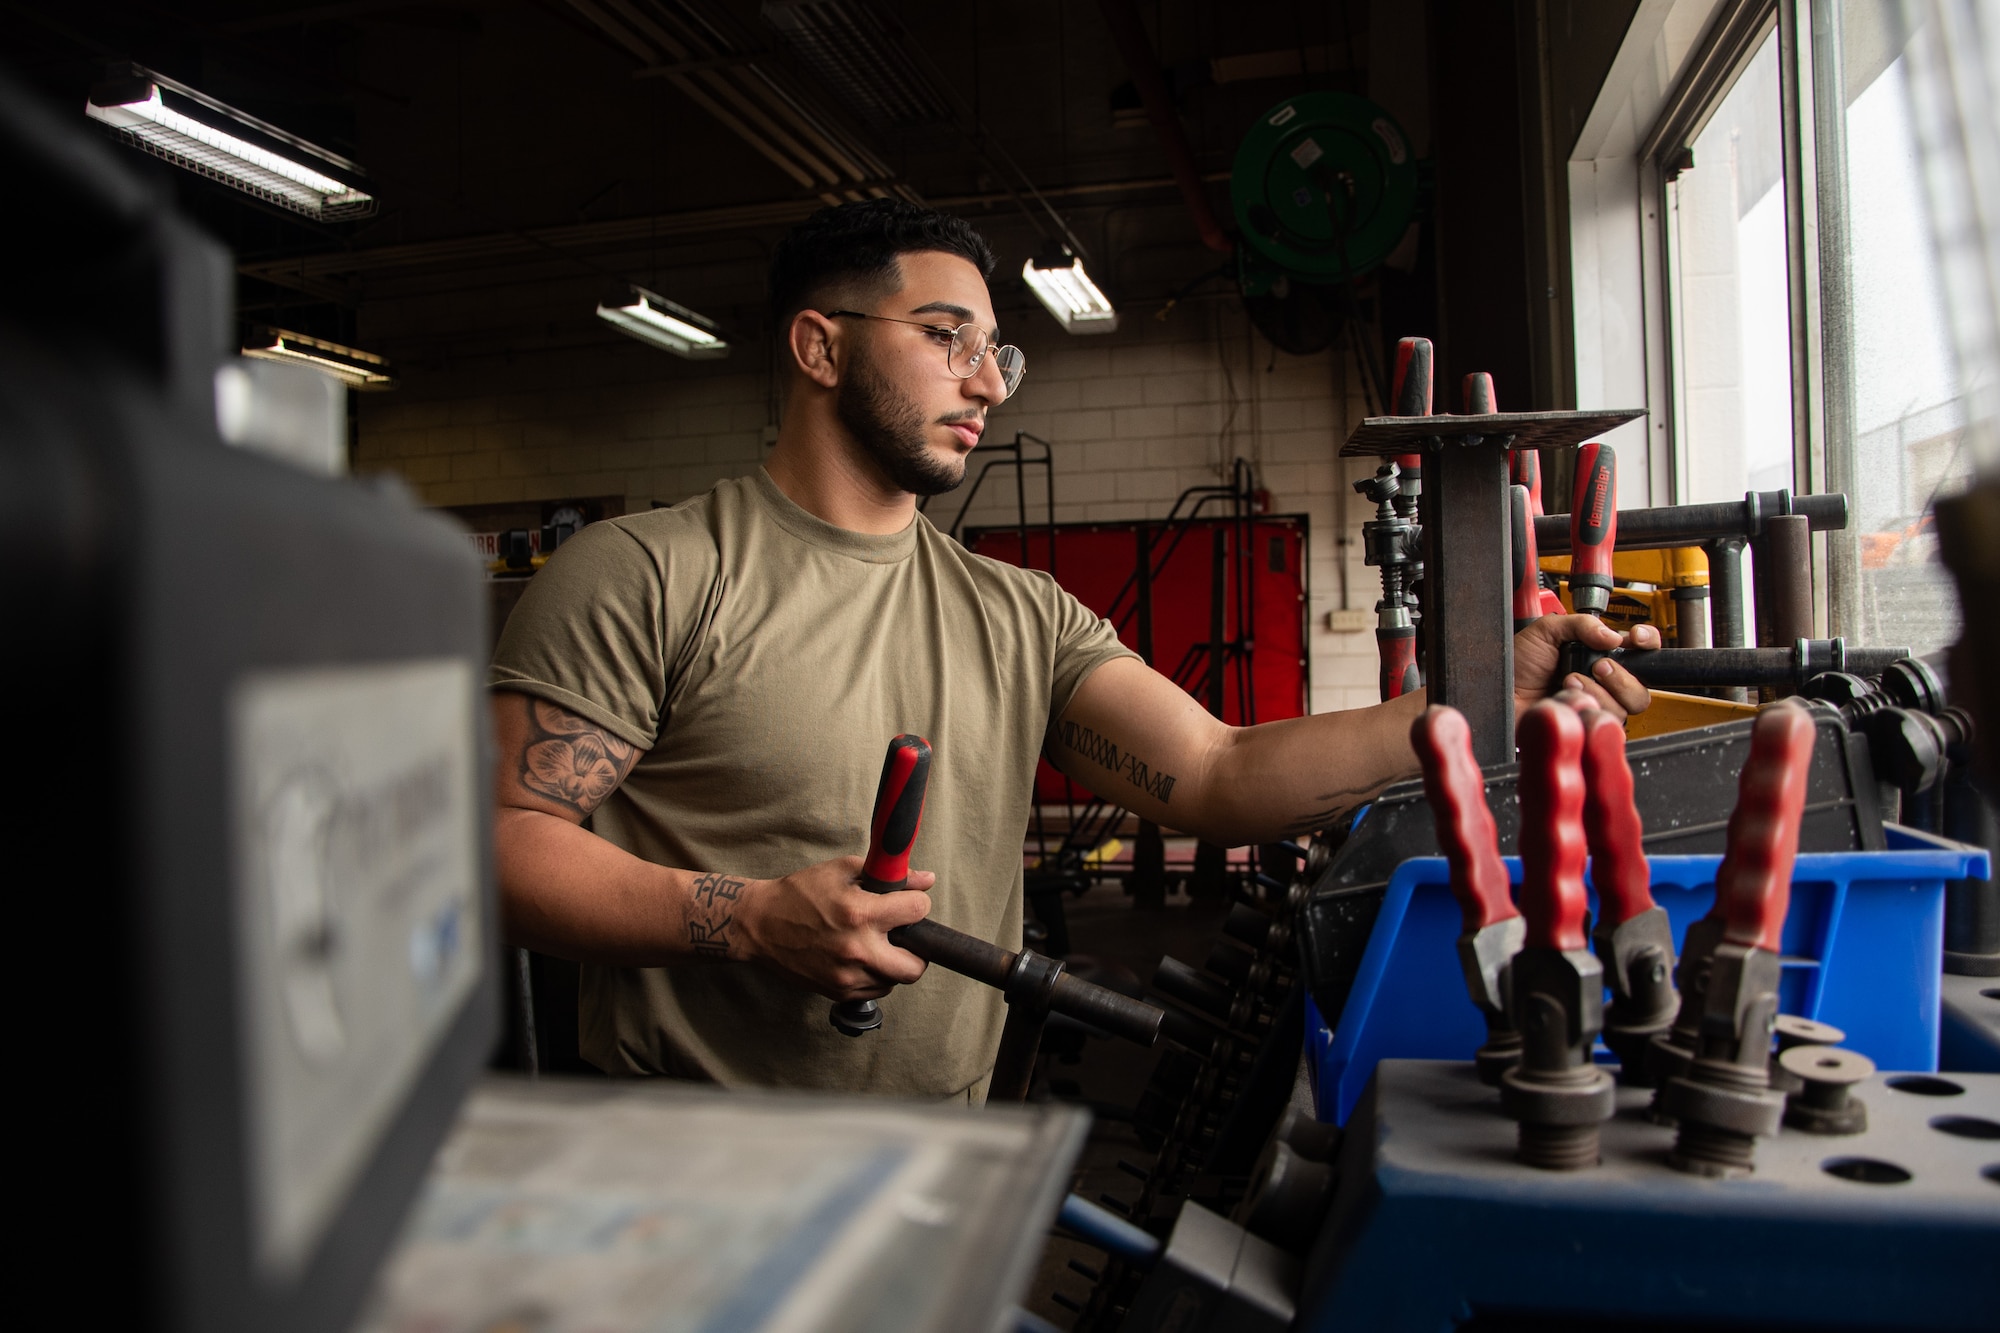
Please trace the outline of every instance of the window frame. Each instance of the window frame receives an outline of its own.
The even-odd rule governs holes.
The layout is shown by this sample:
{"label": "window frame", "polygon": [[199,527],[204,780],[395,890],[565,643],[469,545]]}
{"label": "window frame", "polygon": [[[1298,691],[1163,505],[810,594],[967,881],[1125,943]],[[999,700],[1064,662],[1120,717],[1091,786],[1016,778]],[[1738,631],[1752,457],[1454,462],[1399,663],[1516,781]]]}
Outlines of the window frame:
{"label": "window frame", "polygon": [[[1793,493],[1856,492],[1853,387],[1853,315],[1848,260],[1844,105],[1841,98],[1841,0],[1672,0],[1642,5],[1568,162],[1574,343],[1579,389],[1589,380],[1635,382],[1637,367],[1586,367],[1586,359],[1608,357],[1583,345],[1584,330],[1626,313],[1618,307],[1634,304],[1640,316],[1645,400],[1654,424],[1645,437],[1651,504],[1686,503],[1690,460],[1674,265],[1674,242],[1668,188],[1674,159],[1702,132],[1774,29],[1777,35],[1787,271]],[[1859,539],[1851,531],[1813,534],[1815,633],[1854,638],[1861,627]],[[1579,168],[1595,169],[1626,158],[1635,197],[1579,196]],[[1701,24],[1700,36],[1664,69],[1661,31],[1677,22]],[[1636,144],[1604,152],[1602,125],[1622,114],[1635,120]],[[1589,232],[1631,252],[1608,260],[1580,254],[1574,238]],[[1624,291],[1603,275],[1622,263],[1632,269]],[[1645,80],[1665,74],[1664,88],[1648,90]],[[1584,402],[1580,406],[1621,406],[1625,403]]]}

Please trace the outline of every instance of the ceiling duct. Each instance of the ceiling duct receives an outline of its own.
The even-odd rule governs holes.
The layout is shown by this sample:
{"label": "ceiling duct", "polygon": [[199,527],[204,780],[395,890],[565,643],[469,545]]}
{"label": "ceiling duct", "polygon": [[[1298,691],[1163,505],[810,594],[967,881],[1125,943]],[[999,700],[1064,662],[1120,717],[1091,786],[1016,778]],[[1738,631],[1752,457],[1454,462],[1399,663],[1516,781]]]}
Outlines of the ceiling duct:
{"label": "ceiling duct", "polygon": [[799,188],[831,203],[895,194],[915,200],[913,192],[859,136],[785,77],[775,57],[739,28],[734,18],[706,0],[567,0],[574,10],[643,63],[634,76],[665,78],[793,180]]}
{"label": "ceiling duct", "polygon": [[905,49],[901,27],[869,0],[764,0],[760,16],[789,46],[796,56],[846,105],[876,129],[897,129],[947,124],[954,116],[941,90]]}

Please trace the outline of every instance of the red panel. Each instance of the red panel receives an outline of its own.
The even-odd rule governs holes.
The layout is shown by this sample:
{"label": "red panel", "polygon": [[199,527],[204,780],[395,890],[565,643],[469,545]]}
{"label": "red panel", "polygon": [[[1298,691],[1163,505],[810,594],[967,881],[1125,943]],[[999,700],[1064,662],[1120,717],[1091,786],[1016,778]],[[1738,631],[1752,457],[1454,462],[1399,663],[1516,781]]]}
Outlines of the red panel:
{"label": "red panel", "polygon": [[[1214,544],[1219,533],[1224,545],[1224,638],[1239,639],[1246,595],[1252,619],[1247,717],[1239,657],[1232,655],[1224,668],[1222,717],[1232,725],[1288,718],[1304,714],[1306,683],[1303,636],[1305,519],[1294,516],[1261,516],[1243,527],[1231,520],[1200,521],[1168,530],[1149,524],[1154,542],[1153,614],[1154,666],[1206,704]],[[1091,610],[1114,620],[1124,644],[1140,648],[1136,590],[1139,524],[1106,523],[1058,527],[1055,534],[1054,571],[1059,583]],[[1017,529],[990,529],[967,533],[973,551],[1012,564],[1023,564],[1023,543]],[[1058,803],[1078,795],[1045,761],[1038,772],[1037,800]],[[1026,564],[1038,569],[1050,569],[1048,531],[1029,531]],[[1237,549],[1247,529],[1247,563]]]}

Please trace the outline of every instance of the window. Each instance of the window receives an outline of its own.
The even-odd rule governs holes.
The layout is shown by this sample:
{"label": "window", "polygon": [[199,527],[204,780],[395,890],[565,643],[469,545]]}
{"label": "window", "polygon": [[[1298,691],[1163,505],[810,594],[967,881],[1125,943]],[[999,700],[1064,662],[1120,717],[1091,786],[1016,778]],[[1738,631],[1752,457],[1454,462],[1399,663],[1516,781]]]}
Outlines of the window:
{"label": "window", "polygon": [[1664,204],[1674,378],[1676,503],[1740,500],[1746,491],[1794,487],[1791,360],[1783,148],[1777,32],[1772,26],[1687,148],[1667,163]]}
{"label": "window", "polygon": [[1839,27],[1821,38],[1837,45],[1818,60],[1819,146],[1834,197],[1822,190],[1822,237],[1841,249],[1831,283],[1845,285],[1844,299],[1829,302],[1830,317],[1844,316],[1844,327],[1830,328],[1826,372],[1833,425],[1846,417],[1845,429],[1829,432],[1829,450],[1849,450],[1850,526],[1834,543],[1845,557],[1832,564],[1835,604],[1856,639],[1928,652],[1954,641],[1960,629],[1955,584],[1941,563],[1930,517],[1931,501],[1959,490],[1970,477],[1966,403],[1957,380],[1949,318],[1929,220],[1908,83],[1912,32],[1902,29],[1902,8],[1875,0],[1845,0],[1825,6]]}
{"label": "window", "polygon": [[1912,62],[1923,59],[1940,6],[1921,0],[1674,0],[1639,7],[1568,162],[1579,407],[1623,407],[1642,400],[1652,412],[1647,434],[1631,428],[1618,440],[1627,474],[1642,473],[1652,504],[1730,501],[1749,491],[1846,492],[1850,526],[1820,538],[1813,570],[1821,632],[1928,654],[1957,638],[1961,615],[1932,530],[1930,504],[1966,484],[1973,469],[1969,403],[1954,364],[1950,289],[1941,276],[1912,104]]}

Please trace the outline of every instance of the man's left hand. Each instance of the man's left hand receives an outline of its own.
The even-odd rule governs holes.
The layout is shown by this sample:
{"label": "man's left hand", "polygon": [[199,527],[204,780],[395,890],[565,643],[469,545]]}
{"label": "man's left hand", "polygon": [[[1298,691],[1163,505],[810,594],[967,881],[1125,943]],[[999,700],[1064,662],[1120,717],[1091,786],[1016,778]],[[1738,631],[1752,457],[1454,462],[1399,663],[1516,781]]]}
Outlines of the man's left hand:
{"label": "man's left hand", "polygon": [[1620,633],[1592,615],[1542,616],[1515,635],[1515,704],[1517,717],[1538,700],[1560,689],[1573,689],[1586,695],[1597,707],[1621,717],[1645,711],[1651,701],[1648,689],[1616,662],[1607,658],[1596,663],[1593,679],[1576,673],[1560,676],[1559,665],[1563,644],[1574,640],[1606,653],[1620,647],[1647,650],[1662,647],[1658,629],[1641,623],[1628,633]]}

